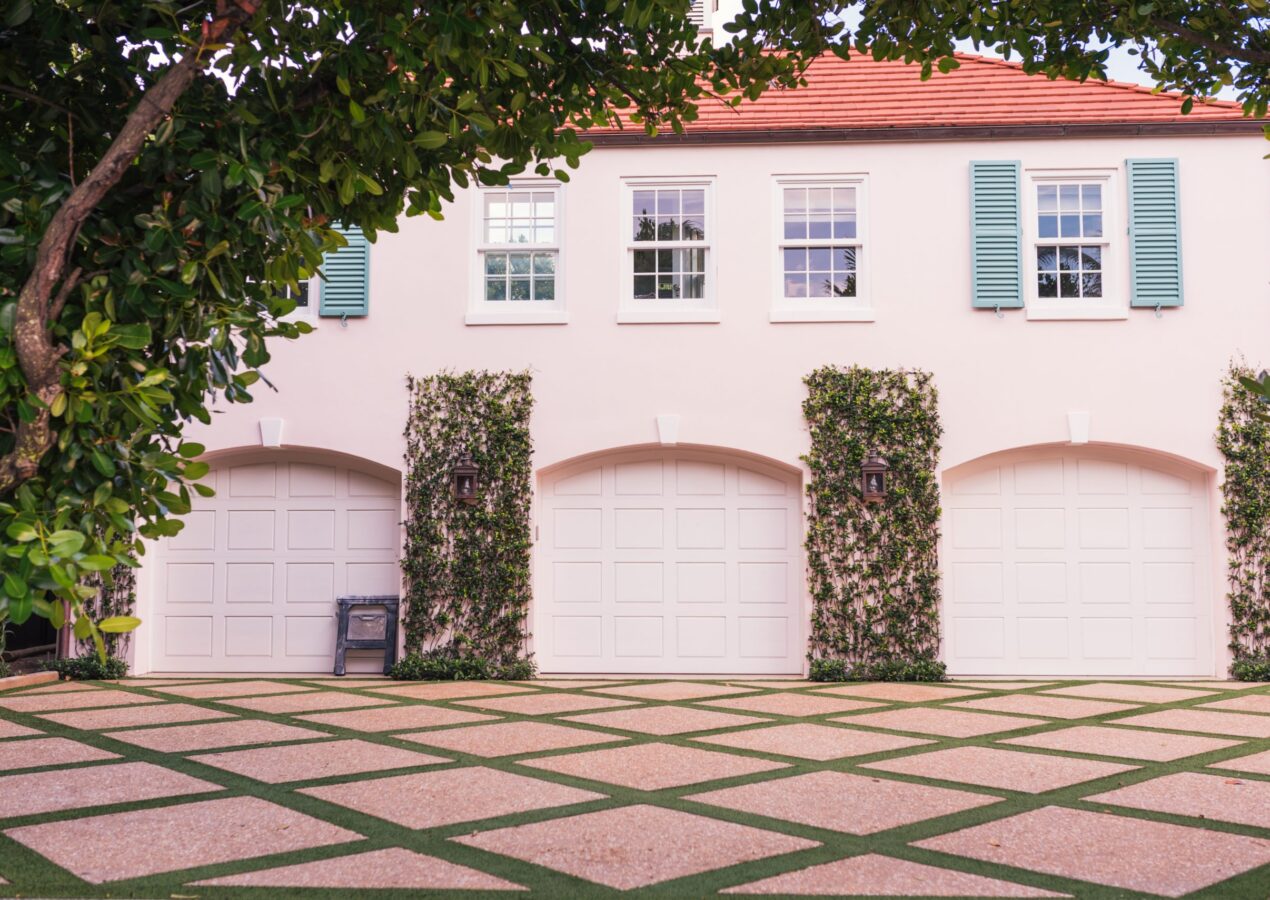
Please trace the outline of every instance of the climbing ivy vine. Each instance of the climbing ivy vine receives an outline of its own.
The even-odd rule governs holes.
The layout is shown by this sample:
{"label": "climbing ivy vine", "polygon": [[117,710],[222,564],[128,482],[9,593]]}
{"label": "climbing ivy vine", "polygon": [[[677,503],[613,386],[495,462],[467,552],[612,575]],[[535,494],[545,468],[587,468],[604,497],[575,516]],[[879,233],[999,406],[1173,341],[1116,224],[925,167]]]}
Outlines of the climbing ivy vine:
{"label": "climbing ivy vine", "polygon": [[1233,675],[1251,680],[1270,678],[1270,421],[1265,417],[1261,399],[1243,381],[1254,377],[1250,368],[1234,363],[1226,377],[1217,435],[1218,446],[1225,459],[1225,477],[1222,486],[1228,560],[1228,599],[1231,611],[1230,648],[1234,656]]}
{"label": "climbing ivy vine", "polygon": [[[486,660],[497,667],[508,667],[526,659],[527,612],[531,594],[530,566],[531,446],[529,427],[532,406],[531,375],[527,372],[483,372],[442,373],[408,380],[410,405],[406,432],[406,541],[403,565],[406,587],[402,619],[407,651],[433,656]],[[450,473],[460,453],[469,451],[480,471],[479,501],[470,505],[453,499]]]}
{"label": "climbing ivy vine", "polygon": [[[136,570],[129,565],[117,565],[111,569],[93,574],[85,583],[96,590],[96,595],[84,602],[84,612],[96,622],[115,617],[132,617],[136,607]],[[113,657],[125,656],[131,637],[131,632],[112,633],[103,631],[102,637],[107,655]],[[95,649],[91,638],[87,641],[79,640],[80,654],[94,653]]]}
{"label": "climbing ivy vine", "polygon": [[[822,367],[804,378],[809,393],[802,407],[811,435],[811,452],[803,458],[810,470],[806,547],[813,606],[809,652],[813,677],[834,678],[866,677],[883,664],[898,665],[910,678],[942,678],[943,666],[938,661],[940,591],[937,552],[940,510],[936,469],[942,432],[931,374],[920,371]],[[889,462],[889,497],[879,504],[862,500],[861,465],[873,449]]]}

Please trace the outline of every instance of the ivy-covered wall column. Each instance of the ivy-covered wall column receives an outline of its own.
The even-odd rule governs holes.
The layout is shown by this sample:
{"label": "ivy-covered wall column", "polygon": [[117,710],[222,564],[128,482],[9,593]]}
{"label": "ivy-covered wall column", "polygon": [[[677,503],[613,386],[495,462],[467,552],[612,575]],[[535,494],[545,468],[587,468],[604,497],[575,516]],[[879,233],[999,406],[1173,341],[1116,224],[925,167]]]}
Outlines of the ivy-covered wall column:
{"label": "ivy-covered wall column", "polygon": [[1230,648],[1233,654],[1232,675],[1245,680],[1270,680],[1270,427],[1264,402],[1240,381],[1253,377],[1252,369],[1233,364],[1224,382],[1224,394],[1217,436],[1218,446],[1225,459],[1225,477],[1222,486],[1228,560],[1228,599],[1231,611]]}
{"label": "ivy-covered wall column", "polygon": [[[944,667],[938,662],[940,586],[937,553],[940,505],[936,468],[942,431],[931,374],[919,371],[823,367],[804,378],[809,393],[803,407],[811,438],[811,451],[804,459],[810,470],[806,544],[809,584],[813,603],[809,655],[813,679],[939,679]],[[867,503],[862,499],[861,466],[874,449],[889,463],[889,494],[883,502]]]}
{"label": "ivy-covered wall column", "polygon": [[[463,372],[408,379],[410,408],[406,432],[405,488],[407,509],[406,540],[403,567],[407,589],[403,604],[403,629],[408,653],[479,662],[495,674],[526,659],[527,614],[531,593],[530,567],[531,445],[529,426],[532,406],[531,377],[528,372]],[[451,471],[461,453],[470,452],[479,470],[479,495],[474,505],[458,501],[452,497]]]}

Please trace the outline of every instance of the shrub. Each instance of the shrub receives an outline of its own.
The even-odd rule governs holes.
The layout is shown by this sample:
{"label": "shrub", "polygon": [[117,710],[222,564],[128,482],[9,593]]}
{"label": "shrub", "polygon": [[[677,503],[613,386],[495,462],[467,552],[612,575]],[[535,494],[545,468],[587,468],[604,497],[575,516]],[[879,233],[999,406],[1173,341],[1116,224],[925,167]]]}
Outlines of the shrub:
{"label": "shrub", "polygon": [[[810,642],[813,667],[819,662],[826,671],[861,672],[871,677],[897,678],[909,666],[932,663],[938,654],[940,586],[937,554],[940,510],[937,468],[941,432],[937,392],[928,373],[912,370],[876,370],[825,366],[804,378],[808,393],[802,409],[810,431],[811,449],[804,459],[810,471],[806,541],[809,586],[813,601]],[[889,463],[889,494],[883,503],[865,503],[861,493],[861,464],[875,448]]]}
{"label": "shrub", "polygon": [[1270,681],[1270,656],[1257,659],[1248,658],[1237,661],[1231,666],[1231,673],[1235,680],[1252,682],[1259,681]]}
{"label": "shrub", "polygon": [[518,659],[503,663],[481,656],[460,656],[448,650],[435,650],[422,653],[411,653],[394,665],[390,674],[395,680],[427,680],[432,681],[455,680],[529,680],[536,676],[536,667],[532,659]]}
{"label": "shrub", "polygon": [[809,680],[824,682],[897,681],[924,682],[939,682],[947,680],[945,663],[934,660],[893,660],[869,663],[855,663],[839,658],[814,658],[810,660]]}
{"label": "shrub", "polygon": [[85,656],[48,661],[43,664],[46,671],[56,671],[62,678],[74,680],[102,680],[123,678],[127,673],[127,663],[121,658],[110,656],[104,662],[93,653]]}

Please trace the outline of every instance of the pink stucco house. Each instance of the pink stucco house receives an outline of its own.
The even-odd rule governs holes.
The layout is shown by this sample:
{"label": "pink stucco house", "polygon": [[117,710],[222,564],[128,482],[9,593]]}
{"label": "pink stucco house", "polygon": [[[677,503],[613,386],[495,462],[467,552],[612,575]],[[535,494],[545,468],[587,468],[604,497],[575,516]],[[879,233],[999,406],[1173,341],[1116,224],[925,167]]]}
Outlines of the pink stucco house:
{"label": "pink stucco house", "polygon": [[200,501],[182,536],[151,548],[140,576],[136,671],[330,671],[336,595],[398,592],[405,376],[447,369],[527,369],[534,373],[535,541],[532,646],[542,672],[783,674],[804,672],[808,615],[803,556],[803,375],[823,364],[924,368],[935,375],[943,422],[943,656],[952,674],[1214,676],[1226,670],[1221,460],[1213,442],[1222,375],[1232,357],[1269,363],[1270,174],[1259,126],[1230,104],[1201,105],[1183,117],[1179,98],[1127,85],[1047,81],[1000,61],[964,56],[960,69],[921,83],[914,68],[864,59],[817,61],[805,90],[772,93],[738,111],[710,107],[686,134],[649,139],[633,131],[600,134],[570,184],[528,178],[505,189],[464,191],[439,222],[413,217],[372,245],[355,241],[304,310],[317,332],[277,351],[267,373],[279,391],[260,390],[253,405],[227,408],[191,436],[208,446],[217,497]]}

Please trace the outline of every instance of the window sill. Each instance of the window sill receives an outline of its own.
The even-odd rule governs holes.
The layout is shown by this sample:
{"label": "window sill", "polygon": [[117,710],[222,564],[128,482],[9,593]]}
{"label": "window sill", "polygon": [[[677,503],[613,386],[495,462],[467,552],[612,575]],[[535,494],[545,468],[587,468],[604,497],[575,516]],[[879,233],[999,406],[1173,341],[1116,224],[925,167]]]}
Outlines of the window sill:
{"label": "window sill", "polygon": [[773,323],[855,322],[876,322],[875,311],[871,308],[860,307],[848,308],[774,308],[769,315],[769,321]]}
{"label": "window sill", "polygon": [[468,312],[465,317],[465,324],[470,326],[527,325],[562,325],[568,323],[568,313],[562,310],[544,310],[542,311],[505,312]]}
{"label": "window sill", "polygon": [[619,310],[616,321],[620,324],[676,324],[680,323],[695,324],[713,324],[721,322],[720,312],[716,309],[701,309],[670,310]]}
{"label": "window sill", "polygon": [[1128,307],[1118,306],[1080,307],[1063,308],[1028,306],[1026,310],[1027,320],[1048,321],[1101,321],[1124,320],[1129,318]]}

